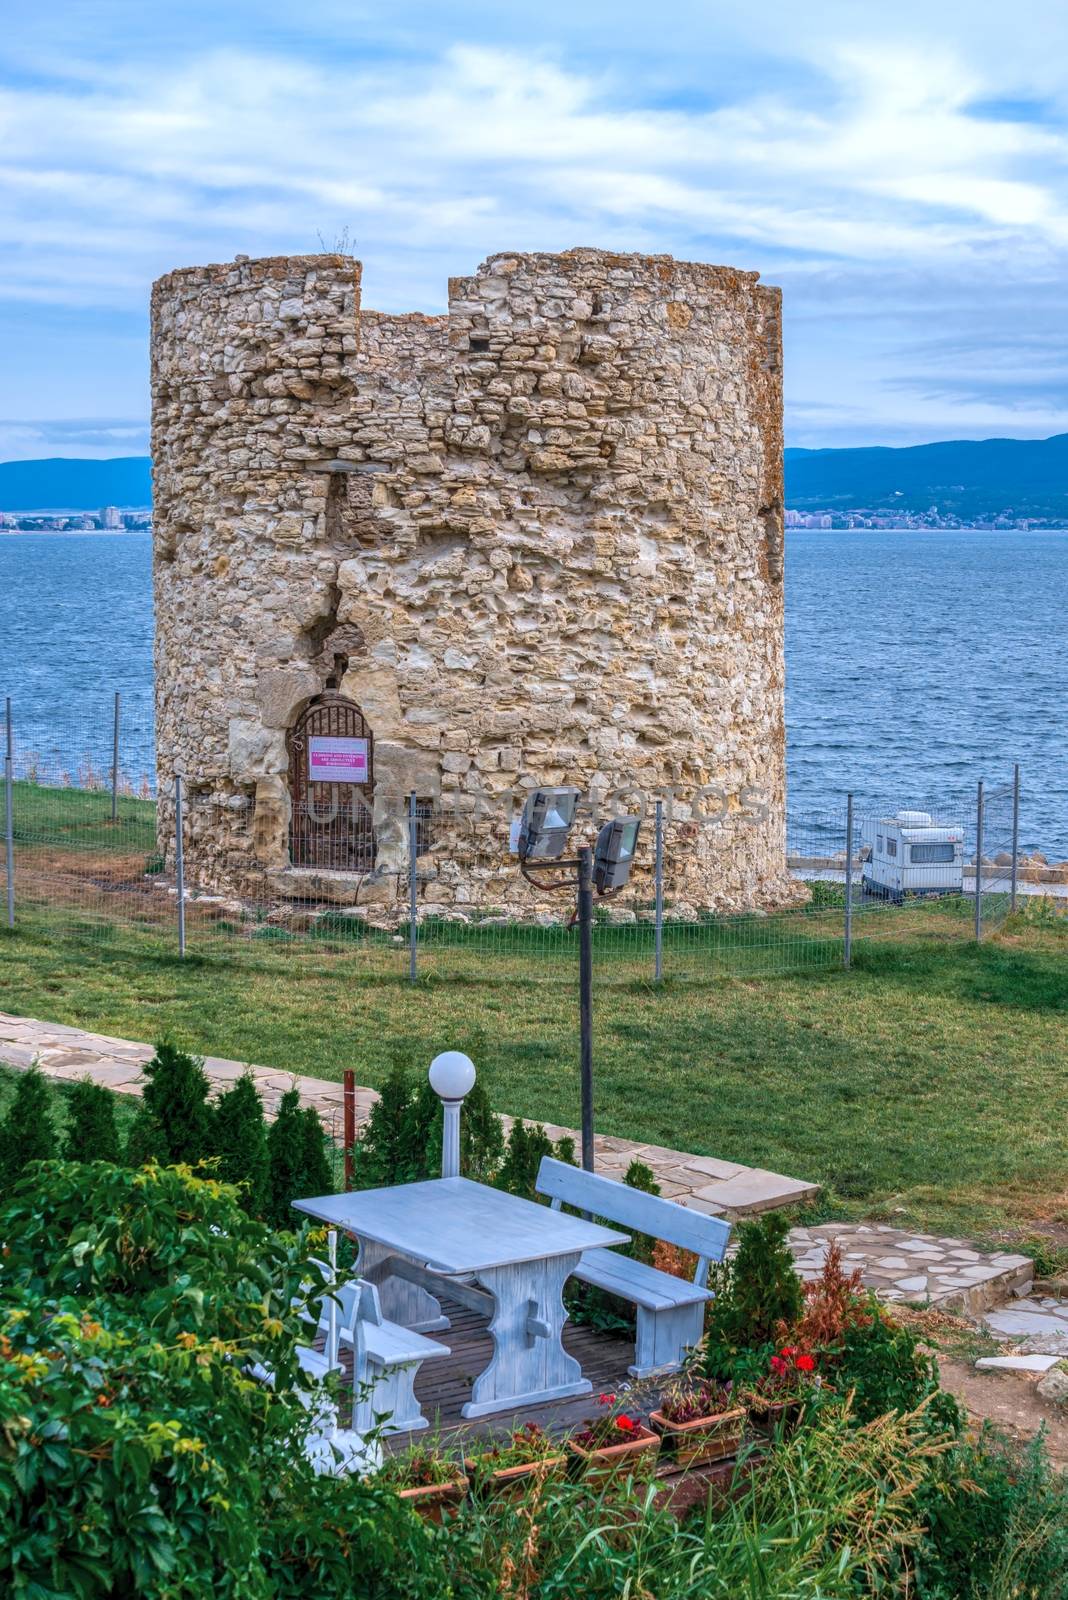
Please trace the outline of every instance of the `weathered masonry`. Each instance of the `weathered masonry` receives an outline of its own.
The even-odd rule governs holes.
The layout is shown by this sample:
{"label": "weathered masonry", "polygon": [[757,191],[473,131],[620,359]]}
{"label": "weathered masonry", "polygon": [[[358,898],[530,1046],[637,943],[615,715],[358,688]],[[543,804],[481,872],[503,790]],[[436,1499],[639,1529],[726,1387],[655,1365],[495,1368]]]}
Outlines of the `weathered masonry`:
{"label": "weathered masonry", "polygon": [[420,895],[429,907],[515,909],[531,902],[506,848],[513,803],[534,782],[573,783],[603,799],[613,790],[668,795],[678,819],[667,857],[667,896],[679,907],[751,908],[790,897],[785,861],[780,295],[752,272],[582,248],[559,255],[498,255],[451,285],[445,317],[360,312],[360,263],[334,254],[253,260],[175,271],[154,285],[152,311],[157,722],[163,843],[170,839],[171,775],[183,772],[189,801],[187,873],[199,886],[238,895],[390,907],[406,899],[407,795],[419,796]]}

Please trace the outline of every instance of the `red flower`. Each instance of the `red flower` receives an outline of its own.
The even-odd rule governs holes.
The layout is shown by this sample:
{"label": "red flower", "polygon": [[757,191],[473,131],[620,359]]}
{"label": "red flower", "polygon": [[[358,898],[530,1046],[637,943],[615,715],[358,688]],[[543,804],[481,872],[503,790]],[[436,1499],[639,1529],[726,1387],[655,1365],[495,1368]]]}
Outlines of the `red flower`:
{"label": "red flower", "polygon": [[613,1393],[602,1393],[599,1397],[599,1403],[603,1405],[609,1405],[615,1403],[617,1396]]}
{"label": "red flower", "polygon": [[770,1360],[770,1366],[774,1372],[780,1374],[785,1372],[787,1367],[787,1362],[778,1356],[772,1356]]}
{"label": "red flower", "polygon": [[622,1414],[614,1420],[616,1427],[622,1431],[627,1432],[636,1431],[638,1426],[636,1422],[628,1416]]}
{"label": "red flower", "polygon": [[805,1372],[811,1372],[815,1369],[816,1363],[814,1358],[806,1353],[798,1356],[795,1363],[798,1370]]}
{"label": "red flower", "polygon": [[786,1359],[792,1358],[797,1355],[797,1351],[795,1347],[784,1347],[781,1352],[781,1356]]}

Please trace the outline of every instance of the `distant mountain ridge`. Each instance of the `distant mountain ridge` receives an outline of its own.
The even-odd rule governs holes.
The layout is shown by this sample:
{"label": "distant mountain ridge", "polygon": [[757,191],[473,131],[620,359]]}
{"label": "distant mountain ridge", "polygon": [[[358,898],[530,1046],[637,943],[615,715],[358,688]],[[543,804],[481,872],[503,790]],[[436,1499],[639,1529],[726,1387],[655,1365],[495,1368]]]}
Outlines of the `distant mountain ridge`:
{"label": "distant mountain ridge", "polygon": [[1050,518],[1068,522],[1068,433],[1041,440],[990,439],[981,441],[948,441],[902,448],[878,447],[809,450],[790,448],[785,453],[786,505],[799,511],[856,509],[924,511],[933,506],[941,513],[963,518],[1009,512],[1018,517]]}
{"label": "distant mountain ridge", "polygon": [[137,456],[100,459],[60,458],[0,462],[0,512],[72,512],[95,511],[108,505],[124,508],[151,506],[151,458]]}
{"label": "distant mountain ridge", "polygon": [[[1068,433],[1041,440],[994,439],[949,441],[906,447],[869,447],[814,449],[788,448],[785,453],[786,501],[790,509],[835,511],[862,508],[878,511],[925,511],[933,505],[939,512],[964,518],[1008,511],[1018,517],[1052,518],[1068,524]],[[94,511],[105,505],[130,507],[151,505],[150,458],[121,457],[99,460],[61,458],[0,462],[0,511]]]}

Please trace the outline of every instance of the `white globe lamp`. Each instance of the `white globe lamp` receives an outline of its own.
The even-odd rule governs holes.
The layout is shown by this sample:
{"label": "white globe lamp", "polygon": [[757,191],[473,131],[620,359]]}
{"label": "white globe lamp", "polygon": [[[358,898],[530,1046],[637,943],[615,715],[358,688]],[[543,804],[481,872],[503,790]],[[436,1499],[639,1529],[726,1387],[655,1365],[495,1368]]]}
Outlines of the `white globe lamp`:
{"label": "white globe lamp", "polygon": [[442,1178],[458,1178],[460,1171],[460,1113],[463,1100],[473,1087],[476,1080],[476,1070],[468,1055],[458,1051],[445,1051],[436,1056],[429,1067],[429,1082],[443,1104]]}

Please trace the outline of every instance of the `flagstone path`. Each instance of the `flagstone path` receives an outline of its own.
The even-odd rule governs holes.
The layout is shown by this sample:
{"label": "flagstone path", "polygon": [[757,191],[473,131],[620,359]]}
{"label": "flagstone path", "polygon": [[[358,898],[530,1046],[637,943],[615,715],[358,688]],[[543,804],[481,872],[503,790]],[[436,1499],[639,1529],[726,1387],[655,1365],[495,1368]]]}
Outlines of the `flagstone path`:
{"label": "flagstone path", "polygon": [[[832,1240],[840,1241],[846,1267],[860,1269],[864,1282],[886,1300],[930,1303],[976,1315],[1028,1292],[1033,1278],[1033,1264],[1024,1254],[981,1252],[964,1240],[913,1233],[887,1226],[832,1223],[791,1230],[790,1243],[802,1277],[816,1277]],[[595,1150],[597,1171],[619,1179],[633,1159],[652,1168],[663,1195],[693,1209],[733,1219],[815,1198],[819,1186],[760,1169],[621,1138],[597,1136]],[[140,1095],[143,1065],[153,1056],[153,1047],[64,1025],[0,1014],[0,1063],[24,1069],[36,1060],[46,1076],[64,1081],[87,1077],[119,1093]],[[304,1105],[315,1107],[331,1136],[340,1143],[343,1125],[343,1087],[339,1083],[209,1056],[204,1069],[218,1089],[251,1071],[268,1116],[273,1117],[283,1092],[296,1086]],[[355,1088],[356,1130],[365,1123],[378,1094],[368,1087]],[[547,1134],[555,1140],[574,1130],[546,1124]]]}

